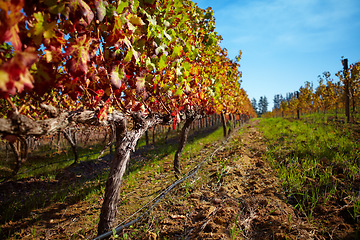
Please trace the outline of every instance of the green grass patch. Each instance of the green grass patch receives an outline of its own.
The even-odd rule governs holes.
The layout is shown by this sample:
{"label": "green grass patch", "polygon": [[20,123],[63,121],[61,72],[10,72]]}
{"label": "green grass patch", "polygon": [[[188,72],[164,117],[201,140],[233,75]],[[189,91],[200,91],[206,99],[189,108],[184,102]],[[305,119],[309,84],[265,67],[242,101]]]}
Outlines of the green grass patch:
{"label": "green grass patch", "polygon": [[262,119],[259,125],[267,142],[268,150],[265,157],[272,165],[283,182],[283,187],[288,197],[289,202],[297,208],[307,217],[309,221],[313,221],[313,216],[314,210],[318,205],[348,197],[353,199],[354,209],[351,213],[355,221],[359,219],[358,194],[359,189],[360,169],[360,144],[353,136],[352,128],[346,125],[334,123],[329,124],[320,116],[306,116],[303,120],[289,120],[278,118]]}

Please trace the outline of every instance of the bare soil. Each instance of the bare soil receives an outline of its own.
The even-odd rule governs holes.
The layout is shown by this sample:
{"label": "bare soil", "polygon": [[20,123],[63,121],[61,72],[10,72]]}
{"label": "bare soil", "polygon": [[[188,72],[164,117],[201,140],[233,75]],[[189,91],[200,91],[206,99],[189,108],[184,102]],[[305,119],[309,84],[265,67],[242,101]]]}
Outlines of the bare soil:
{"label": "bare soil", "polygon": [[[314,212],[315,220],[309,223],[284,195],[280,180],[262,156],[266,151],[265,141],[256,126],[257,121],[253,121],[243,127],[243,131],[236,130],[219,151],[202,166],[198,174],[177,188],[162,200],[151,212],[148,216],[130,228],[125,229],[118,235],[124,239],[289,239],[357,239],[356,231],[360,228],[358,223],[349,220],[346,215],[346,208],[341,209],[338,202],[330,202],[325,206],[318,207]],[[44,203],[44,207],[15,217],[11,222],[1,222],[0,238],[7,239],[90,239],[96,236],[96,227],[102,202],[102,192],[97,199],[75,198],[56,203],[48,204]],[[0,203],[6,201],[7,194],[24,195],[43,191],[59,189],[77,182],[87,185],[98,187],[93,178],[102,171],[106,171],[109,161],[105,159],[93,166],[78,165],[76,169],[65,169],[55,180],[45,182],[35,178],[14,182],[0,184]],[[136,182],[125,181],[123,194],[119,209],[119,223],[176,179],[172,172],[171,156],[167,156],[160,172],[157,170],[145,172]],[[183,160],[183,172],[188,171],[199,162],[207,159],[222,144],[219,142],[205,145],[202,150],[190,159]]]}
{"label": "bare soil", "polygon": [[315,227],[302,218],[298,216],[292,205],[288,203],[286,197],[282,192],[281,184],[278,178],[266,162],[262,160],[262,156],[266,149],[261,134],[255,127],[256,121],[246,126],[243,135],[234,134],[224,148],[216,154],[208,164],[204,166],[202,170],[205,181],[201,180],[189,189],[179,188],[174,195],[157,207],[148,223],[148,235],[141,236],[145,239],[252,239],[323,239]]}

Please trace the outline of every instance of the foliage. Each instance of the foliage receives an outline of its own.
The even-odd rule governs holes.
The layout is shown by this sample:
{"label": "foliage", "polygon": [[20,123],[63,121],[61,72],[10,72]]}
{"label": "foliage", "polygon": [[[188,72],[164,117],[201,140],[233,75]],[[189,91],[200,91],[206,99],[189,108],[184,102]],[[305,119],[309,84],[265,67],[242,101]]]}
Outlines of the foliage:
{"label": "foliage", "polygon": [[352,64],[347,72],[341,70],[335,75],[339,78],[339,82],[335,82],[330,73],[326,71],[321,75],[318,76],[318,86],[314,90],[313,84],[309,82],[305,82],[304,86],[301,86],[299,90],[294,93],[288,93],[286,98],[280,101],[280,104],[275,104],[273,109],[272,116],[286,115],[291,116],[297,111],[301,111],[302,114],[323,111],[324,115],[328,110],[335,110],[337,112],[344,107],[345,79],[349,79],[350,91],[350,98],[352,106],[352,113],[354,116],[356,109],[356,105],[360,100],[359,90],[360,88],[360,76],[359,72],[360,64],[359,62]]}
{"label": "foliage", "polygon": [[145,114],[152,112],[170,114],[177,117],[180,111],[191,108],[200,109],[205,113],[220,112],[224,109],[230,112],[250,110],[243,109],[245,96],[245,92],[240,89],[239,79],[242,73],[238,71],[239,64],[228,59],[226,51],[220,48],[218,44],[222,38],[216,34],[212,9],[202,10],[190,1],[124,1],[120,2],[96,1],[65,1],[59,2],[48,0],[37,3],[21,1],[5,1],[1,6],[2,31],[0,63],[0,96],[11,100],[21,114],[25,114],[35,119],[42,119],[46,114],[39,109],[39,102],[55,104],[64,109],[71,110],[81,107],[87,109],[99,109],[98,118],[106,119],[107,114],[117,109],[126,113],[130,111],[140,111]]}

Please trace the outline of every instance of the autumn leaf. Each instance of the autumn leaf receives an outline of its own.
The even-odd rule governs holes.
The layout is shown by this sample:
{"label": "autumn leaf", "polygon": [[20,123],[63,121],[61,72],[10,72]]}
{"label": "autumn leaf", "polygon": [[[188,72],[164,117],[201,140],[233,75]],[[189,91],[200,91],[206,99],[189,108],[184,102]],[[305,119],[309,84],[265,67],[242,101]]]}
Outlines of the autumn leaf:
{"label": "autumn leaf", "polygon": [[70,71],[73,75],[81,75],[87,72],[88,70],[88,62],[90,61],[89,50],[92,39],[89,39],[84,35],[78,38],[77,38],[75,43],[69,47],[66,51],[66,55],[71,56],[71,59],[68,60],[67,65]]}
{"label": "autumn leaf", "polygon": [[101,108],[99,112],[97,118],[98,116],[99,121],[107,120],[107,110],[108,106],[106,104],[105,106]]}
{"label": "autumn leaf", "polygon": [[119,40],[124,38],[123,25],[123,24],[120,18],[115,18],[114,20],[113,27],[110,31],[108,39],[109,44],[110,43],[114,43],[118,41]]}
{"label": "autumn leaf", "polygon": [[118,68],[115,68],[110,74],[111,83],[117,88],[120,89],[126,87],[124,86],[123,85],[122,81],[119,76],[119,75],[122,76],[124,76],[124,72],[122,71],[121,70],[121,75],[120,75],[119,70]]}
{"label": "autumn leaf", "polygon": [[10,80],[9,75],[6,71],[0,69],[0,90],[4,91],[5,93],[7,90],[7,84]]}
{"label": "autumn leaf", "polygon": [[32,64],[36,62],[38,56],[34,53],[34,49],[29,48],[26,52],[17,52],[13,58],[7,62],[4,63],[0,68],[1,75],[4,77],[0,82],[0,85],[2,90],[11,94],[15,94],[17,92],[15,91],[22,92],[26,86],[26,88],[33,88],[33,78],[28,69]]}
{"label": "autumn leaf", "polygon": [[45,14],[41,12],[34,13],[34,15],[36,21],[31,29],[31,35],[33,38],[36,44],[39,45],[42,43],[43,38],[49,40],[54,37],[56,37],[55,30],[57,28],[57,24],[56,21],[50,21],[50,16],[49,14]]}
{"label": "autumn leaf", "polygon": [[97,0],[99,1],[95,1],[97,13],[97,17],[100,22],[102,22],[106,14],[106,6],[103,0]]}
{"label": "autumn leaf", "polygon": [[24,0],[20,0],[18,1],[1,1],[0,4],[0,42],[10,42],[15,50],[22,51],[22,44],[21,40],[19,36],[19,32],[20,32],[18,24],[25,17],[21,11],[24,5]]}
{"label": "autumn leaf", "polygon": [[137,92],[143,92],[145,88],[145,78],[143,77],[137,77],[136,80],[136,88]]}
{"label": "autumn leaf", "polygon": [[86,3],[82,0],[71,0],[69,5],[70,11],[74,16],[74,17],[78,18],[79,16],[81,17],[85,17],[87,21],[87,24],[90,24],[94,17],[94,14],[88,4]]}
{"label": "autumn leaf", "polygon": [[129,14],[128,18],[131,24],[135,25],[136,26],[140,26],[145,25],[145,24],[140,17],[136,16],[132,14]]}

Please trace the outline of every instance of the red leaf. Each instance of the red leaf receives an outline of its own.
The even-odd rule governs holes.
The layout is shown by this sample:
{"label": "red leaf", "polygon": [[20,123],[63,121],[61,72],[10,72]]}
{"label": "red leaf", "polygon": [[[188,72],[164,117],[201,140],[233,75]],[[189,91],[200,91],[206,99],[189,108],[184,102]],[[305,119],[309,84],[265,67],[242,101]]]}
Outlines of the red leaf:
{"label": "red leaf", "polygon": [[87,24],[90,24],[94,17],[94,14],[88,4],[86,3],[82,0],[71,0],[69,6],[71,12],[75,18],[81,17],[85,17],[87,21]]}
{"label": "red leaf", "polygon": [[0,89],[6,93],[15,94],[17,90],[18,92],[22,92],[24,88],[33,88],[33,78],[28,69],[32,64],[36,62],[38,56],[31,50],[33,49],[28,48],[28,51],[22,52],[17,52],[14,57],[12,57],[9,61],[4,63],[0,68],[0,72],[2,76],[0,80]]}
{"label": "red leaf", "polygon": [[141,103],[138,102],[136,103],[132,106],[132,111],[138,112],[141,108],[142,104],[141,106]]}
{"label": "red leaf", "polygon": [[19,33],[19,29],[18,24],[22,19],[24,15],[21,11],[24,5],[24,0],[19,0],[17,1],[1,1],[0,7],[2,18],[1,16],[0,33],[0,42],[4,42],[9,41],[13,46],[15,50],[22,51],[22,43],[18,33]]}
{"label": "red leaf", "polygon": [[77,38],[75,43],[69,47],[66,51],[66,55],[70,55],[71,57],[72,58],[67,61],[67,66],[72,74],[75,75],[81,75],[87,72],[88,70],[88,63],[90,59],[89,52],[89,50],[92,39],[87,38],[86,35],[80,36],[82,37]]}
{"label": "red leaf", "polygon": [[174,116],[173,125],[173,130],[177,129],[176,128],[178,115],[176,112],[173,112],[172,115]]}
{"label": "red leaf", "polygon": [[99,121],[106,120],[107,118],[107,111],[106,111],[108,107],[106,104],[104,107],[100,109],[98,116]]}
{"label": "red leaf", "polygon": [[17,136],[13,135],[7,135],[3,136],[3,139],[7,140],[9,143],[13,143],[16,142],[17,138]]}

